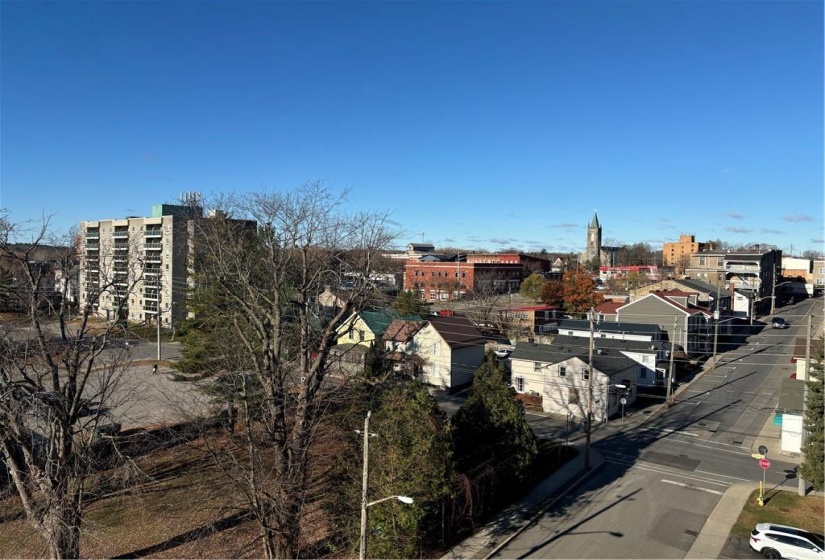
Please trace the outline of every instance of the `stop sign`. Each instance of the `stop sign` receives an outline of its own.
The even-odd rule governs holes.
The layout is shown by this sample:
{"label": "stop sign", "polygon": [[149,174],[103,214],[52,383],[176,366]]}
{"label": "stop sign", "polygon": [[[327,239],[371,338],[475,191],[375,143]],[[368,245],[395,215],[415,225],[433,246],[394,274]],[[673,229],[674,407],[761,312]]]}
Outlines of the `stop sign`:
{"label": "stop sign", "polygon": [[771,464],[769,460],[765,458],[759,460],[759,466],[763,469],[767,470],[770,466]]}

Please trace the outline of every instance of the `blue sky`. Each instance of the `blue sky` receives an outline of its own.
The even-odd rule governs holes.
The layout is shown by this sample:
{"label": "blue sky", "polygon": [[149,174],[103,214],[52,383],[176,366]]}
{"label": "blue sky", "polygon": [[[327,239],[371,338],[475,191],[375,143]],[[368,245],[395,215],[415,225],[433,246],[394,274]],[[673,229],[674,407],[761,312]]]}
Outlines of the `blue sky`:
{"label": "blue sky", "polygon": [[588,223],[597,209],[605,240],[621,243],[647,242],[657,248],[683,233],[735,243],[764,242],[795,253],[823,249],[823,7],[822,1],[740,2],[683,1],[381,2],[23,2],[4,0],[0,5],[2,72],[0,84],[0,203],[16,221],[35,220],[48,213],[59,231],[81,220],[147,215],[153,203],[174,202],[181,193],[288,189],[320,179],[333,191],[350,189],[349,208],[387,210],[403,233],[398,245],[412,241],[490,250],[514,246],[523,250],[582,251]]}

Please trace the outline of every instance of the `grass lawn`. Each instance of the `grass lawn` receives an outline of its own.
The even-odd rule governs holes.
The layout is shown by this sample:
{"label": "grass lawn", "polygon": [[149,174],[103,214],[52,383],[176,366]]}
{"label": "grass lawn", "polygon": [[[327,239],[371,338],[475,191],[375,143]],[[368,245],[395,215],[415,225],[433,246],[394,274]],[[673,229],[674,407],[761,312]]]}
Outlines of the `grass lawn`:
{"label": "grass lawn", "polygon": [[812,494],[802,497],[793,492],[785,491],[770,492],[765,494],[765,505],[761,507],[757,505],[756,500],[759,490],[754,490],[747,501],[731,531],[731,535],[747,541],[751,531],[757,523],[766,522],[792,526],[821,534],[825,525],[825,498]]}

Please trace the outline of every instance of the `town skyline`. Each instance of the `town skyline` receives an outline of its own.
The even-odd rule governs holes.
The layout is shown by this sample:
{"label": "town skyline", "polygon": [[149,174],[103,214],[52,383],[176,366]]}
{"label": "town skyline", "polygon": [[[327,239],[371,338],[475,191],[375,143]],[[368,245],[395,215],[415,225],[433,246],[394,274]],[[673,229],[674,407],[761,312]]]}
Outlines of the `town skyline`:
{"label": "town skyline", "polygon": [[14,221],[36,224],[45,213],[59,232],[84,221],[148,215],[152,204],[174,203],[182,191],[217,192],[288,190],[319,179],[333,192],[349,191],[348,209],[385,210],[401,233],[399,248],[412,241],[493,251],[509,247],[580,254],[594,209],[603,223],[605,242],[658,246],[690,233],[700,240],[721,239],[735,245],[765,243],[795,254],[823,250],[823,8],[821,2],[628,2],[498,2],[392,3],[386,2],[34,3],[10,1],[2,3],[3,62],[0,203]]}

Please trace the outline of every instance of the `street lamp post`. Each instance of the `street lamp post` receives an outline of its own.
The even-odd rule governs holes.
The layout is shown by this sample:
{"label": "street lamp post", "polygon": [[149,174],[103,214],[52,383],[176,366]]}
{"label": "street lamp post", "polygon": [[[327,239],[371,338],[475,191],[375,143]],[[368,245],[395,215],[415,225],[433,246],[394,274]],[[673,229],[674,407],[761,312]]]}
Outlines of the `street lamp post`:
{"label": "street lamp post", "polygon": [[[368,411],[364,422],[363,439],[363,460],[362,483],[361,506],[360,542],[359,553],[359,560],[365,560],[367,550],[368,508],[374,505],[388,500],[395,499],[406,504],[412,504],[414,500],[410,497],[402,495],[395,495],[368,502],[369,464],[369,438],[379,435],[369,432],[369,424],[372,411]],[[357,429],[355,433],[361,433]]]}

